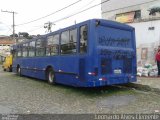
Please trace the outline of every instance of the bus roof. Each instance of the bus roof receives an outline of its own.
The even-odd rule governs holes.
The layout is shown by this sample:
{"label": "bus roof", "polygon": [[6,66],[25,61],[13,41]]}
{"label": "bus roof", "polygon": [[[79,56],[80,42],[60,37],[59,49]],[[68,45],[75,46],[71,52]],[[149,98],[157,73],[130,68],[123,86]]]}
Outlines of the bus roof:
{"label": "bus roof", "polygon": [[121,23],[114,21],[103,19],[91,19],[78,23],[77,24],[66,27],[52,32],[47,34],[38,36],[35,38],[30,39],[30,40],[19,43],[15,45],[12,46],[14,46],[21,45],[32,41],[36,41],[38,39],[51,35],[56,33],[60,33],[65,30],[76,27],[76,26],[80,26],[81,24],[86,23],[95,22],[96,21],[102,23],[100,24],[105,24],[110,27],[116,26],[124,29],[132,30],[135,29],[131,26],[127,25],[123,23]]}

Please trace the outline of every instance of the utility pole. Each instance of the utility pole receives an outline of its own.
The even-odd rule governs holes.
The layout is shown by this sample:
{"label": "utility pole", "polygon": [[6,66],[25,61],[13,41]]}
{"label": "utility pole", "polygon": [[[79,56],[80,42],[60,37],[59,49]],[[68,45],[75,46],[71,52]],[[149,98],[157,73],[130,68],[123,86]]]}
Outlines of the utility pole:
{"label": "utility pole", "polygon": [[13,39],[16,41],[14,42],[18,42],[15,40],[15,25],[14,14],[18,14],[16,12],[12,11],[5,11],[1,10],[1,12],[12,13],[13,15],[13,27],[12,25],[13,29]]}
{"label": "utility pole", "polygon": [[44,28],[46,28],[49,34],[49,32],[52,32],[51,28],[52,30],[52,25],[56,25],[55,24],[49,21],[50,22],[48,22],[44,24]]}

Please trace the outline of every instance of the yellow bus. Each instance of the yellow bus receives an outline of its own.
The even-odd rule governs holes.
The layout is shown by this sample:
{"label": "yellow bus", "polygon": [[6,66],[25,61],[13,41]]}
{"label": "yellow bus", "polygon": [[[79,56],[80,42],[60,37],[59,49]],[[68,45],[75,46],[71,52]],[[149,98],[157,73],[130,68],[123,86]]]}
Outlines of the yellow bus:
{"label": "yellow bus", "polygon": [[4,71],[7,71],[12,72],[12,62],[13,56],[11,55],[9,55],[5,57],[4,61],[2,66]]}

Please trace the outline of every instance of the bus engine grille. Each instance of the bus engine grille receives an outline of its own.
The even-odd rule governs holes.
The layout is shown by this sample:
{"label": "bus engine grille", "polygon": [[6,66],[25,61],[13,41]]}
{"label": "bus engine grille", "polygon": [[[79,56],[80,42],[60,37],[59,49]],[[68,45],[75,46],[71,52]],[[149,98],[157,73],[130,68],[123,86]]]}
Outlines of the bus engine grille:
{"label": "bus engine grille", "polygon": [[101,61],[101,73],[102,75],[107,74],[111,74],[112,72],[112,63],[111,59],[102,58]]}
{"label": "bus engine grille", "polygon": [[123,62],[123,65],[124,73],[132,73],[132,59],[130,58],[125,58]]}

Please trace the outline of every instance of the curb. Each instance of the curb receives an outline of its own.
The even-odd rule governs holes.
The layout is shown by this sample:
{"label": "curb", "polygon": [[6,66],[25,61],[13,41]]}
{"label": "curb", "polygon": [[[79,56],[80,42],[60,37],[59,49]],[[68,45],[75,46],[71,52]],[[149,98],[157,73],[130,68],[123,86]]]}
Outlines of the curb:
{"label": "curb", "polygon": [[148,91],[155,92],[155,93],[160,95],[160,89],[158,88],[153,88],[148,85],[144,85],[135,83],[130,83],[123,85],[126,87],[134,88],[138,90],[144,91]]}

